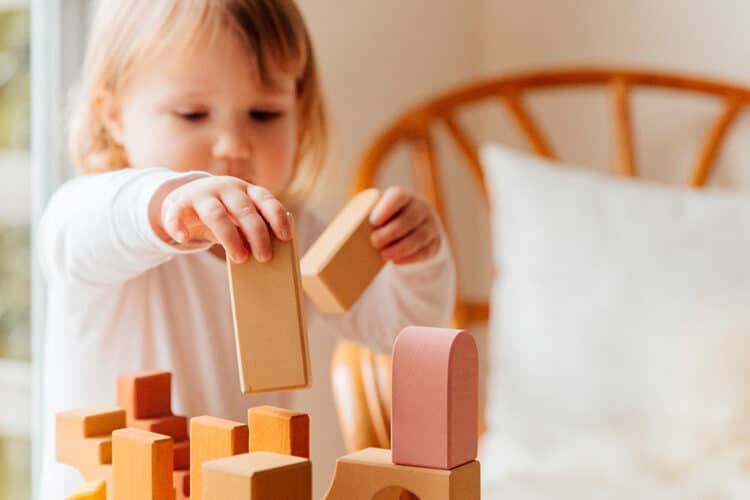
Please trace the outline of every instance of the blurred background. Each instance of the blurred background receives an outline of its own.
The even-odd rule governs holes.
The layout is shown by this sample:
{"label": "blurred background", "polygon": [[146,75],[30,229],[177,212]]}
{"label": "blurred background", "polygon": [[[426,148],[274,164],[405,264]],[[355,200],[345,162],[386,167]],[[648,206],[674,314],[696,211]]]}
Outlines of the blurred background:
{"label": "blurred background", "polygon": [[[346,198],[358,158],[375,135],[409,106],[462,83],[523,70],[567,66],[596,65],[642,67],[694,74],[741,83],[750,82],[750,2],[739,0],[659,0],[527,0],[519,3],[506,0],[299,0],[317,48],[334,129],[334,139],[328,179],[315,196],[320,211],[331,216]],[[64,148],[62,119],[66,92],[77,79],[91,0],[0,0],[0,402],[0,500],[31,498],[33,450],[39,450],[34,436],[38,421],[33,398],[40,362],[43,286],[30,266],[30,231],[47,197],[71,172]],[[685,173],[710,122],[720,109],[719,103],[666,97],[645,92],[636,96],[634,107],[636,139],[644,176],[663,182]],[[606,93],[582,91],[559,97],[542,95],[529,102],[562,158],[605,170],[611,162]],[[468,174],[446,168],[444,181],[452,186],[445,194],[457,223],[452,224],[467,296],[486,299],[491,285],[491,259],[487,217]],[[345,452],[338,430],[328,374],[335,339],[320,334],[312,344],[315,388],[297,395],[297,405],[311,412],[316,499],[323,494],[336,458]],[[744,115],[725,147],[715,182],[746,187],[750,181],[750,169],[742,168],[750,157],[750,145],[741,139],[749,126]],[[461,117],[478,139],[493,139],[524,149],[522,138],[509,125],[498,104]],[[392,180],[409,183],[410,179],[394,172]]]}

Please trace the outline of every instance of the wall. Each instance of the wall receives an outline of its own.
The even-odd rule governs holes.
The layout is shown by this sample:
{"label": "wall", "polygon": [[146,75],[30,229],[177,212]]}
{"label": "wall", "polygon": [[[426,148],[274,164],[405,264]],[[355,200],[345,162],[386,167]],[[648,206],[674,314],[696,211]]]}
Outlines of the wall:
{"label": "wall", "polygon": [[[750,36],[744,21],[750,13],[750,3],[737,0],[710,2],[675,0],[614,0],[593,2],[589,0],[529,0],[522,2],[483,0],[481,74],[492,75],[538,67],[584,65],[607,65],[654,68],[730,80],[741,84],[750,81]],[[676,97],[656,92],[638,92],[633,101],[639,164],[648,177],[658,181],[673,182],[686,177],[688,167],[696,157],[700,141],[721,107],[717,100]],[[529,103],[542,114],[543,121],[563,157],[598,168],[605,168],[610,163],[608,97],[602,92],[576,92],[565,101],[543,96]],[[737,184],[746,185],[750,179],[750,170],[739,168],[748,151],[743,138],[748,129],[745,116],[736,134],[731,137],[716,180],[718,185]]]}

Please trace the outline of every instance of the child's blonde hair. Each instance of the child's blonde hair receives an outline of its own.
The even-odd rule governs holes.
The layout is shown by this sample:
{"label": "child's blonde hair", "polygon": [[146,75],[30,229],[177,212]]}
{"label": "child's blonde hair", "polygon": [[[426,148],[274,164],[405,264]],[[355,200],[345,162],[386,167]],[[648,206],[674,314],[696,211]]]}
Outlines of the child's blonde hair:
{"label": "child's blonde hair", "polygon": [[70,124],[69,141],[74,163],[80,173],[90,173],[121,169],[129,166],[124,149],[109,133],[95,108],[96,97],[104,90],[116,95],[126,84],[147,54],[167,47],[182,50],[215,37],[219,30],[231,29],[243,40],[263,82],[272,80],[268,61],[297,77],[298,120],[297,163],[294,177],[285,194],[289,196],[301,195],[309,189],[321,173],[326,154],[328,137],[327,120],[321,86],[311,40],[301,14],[293,0],[101,0],[95,16],[84,62],[81,88],[73,105]]}

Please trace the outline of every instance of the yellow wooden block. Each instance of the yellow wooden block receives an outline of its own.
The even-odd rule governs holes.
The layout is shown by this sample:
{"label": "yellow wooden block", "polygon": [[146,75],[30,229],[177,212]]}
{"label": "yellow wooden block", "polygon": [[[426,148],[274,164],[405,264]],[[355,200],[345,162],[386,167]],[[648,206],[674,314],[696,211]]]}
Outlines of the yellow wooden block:
{"label": "yellow wooden block", "polygon": [[203,468],[204,479],[203,488],[203,500],[312,500],[312,470],[310,461],[302,458],[268,452],[257,452],[234,456],[204,463]]}
{"label": "yellow wooden block", "polygon": [[400,487],[422,499],[439,500],[480,500],[480,465],[476,460],[450,470],[421,468],[417,467],[393,465],[390,450],[370,448],[341,457],[337,462],[333,480],[325,499],[330,500],[346,500],[381,498],[380,492],[399,492],[392,487]]}
{"label": "yellow wooden block", "polygon": [[236,264],[227,258],[241,390],[245,394],[269,392],[309,387],[311,383],[309,352],[299,265],[295,240],[284,242],[272,237],[273,258],[270,262],[260,263],[252,258],[242,264]]}
{"label": "yellow wooden block", "polygon": [[270,406],[263,406],[248,409],[248,419],[250,435],[250,452],[266,451],[296,456],[309,459],[309,418],[308,414]]}
{"label": "yellow wooden block", "polygon": [[346,311],[355,303],[383,266],[384,262],[369,240],[373,229],[369,221],[370,214],[380,198],[380,192],[376,189],[368,189],[354,196],[305,254],[300,263],[303,287],[320,311],[327,313],[336,313]]}
{"label": "yellow wooden block", "polygon": [[248,425],[240,423],[209,416],[201,416],[190,419],[190,428],[191,445],[190,450],[190,491],[192,500],[201,500],[203,489],[203,474],[202,467],[205,462],[248,452]]}
{"label": "yellow wooden block", "polygon": [[167,436],[131,428],[116,430],[112,435],[113,443],[113,487],[115,500],[175,500],[175,489],[173,483],[173,439]]}
{"label": "yellow wooden block", "polygon": [[106,500],[107,496],[106,483],[104,480],[97,480],[85,484],[70,494],[65,500]]}

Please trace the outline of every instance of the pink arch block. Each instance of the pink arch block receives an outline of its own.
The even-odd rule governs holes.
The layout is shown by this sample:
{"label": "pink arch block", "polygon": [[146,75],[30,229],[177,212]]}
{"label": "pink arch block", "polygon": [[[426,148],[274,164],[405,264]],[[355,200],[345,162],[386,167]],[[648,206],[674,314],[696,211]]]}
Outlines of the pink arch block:
{"label": "pink arch block", "polygon": [[414,326],[403,329],[397,338],[393,350],[392,422],[391,427],[393,464],[414,466],[449,470],[473,460],[477,457],[478,426],[478,355],[476,343],[467,331]]}

